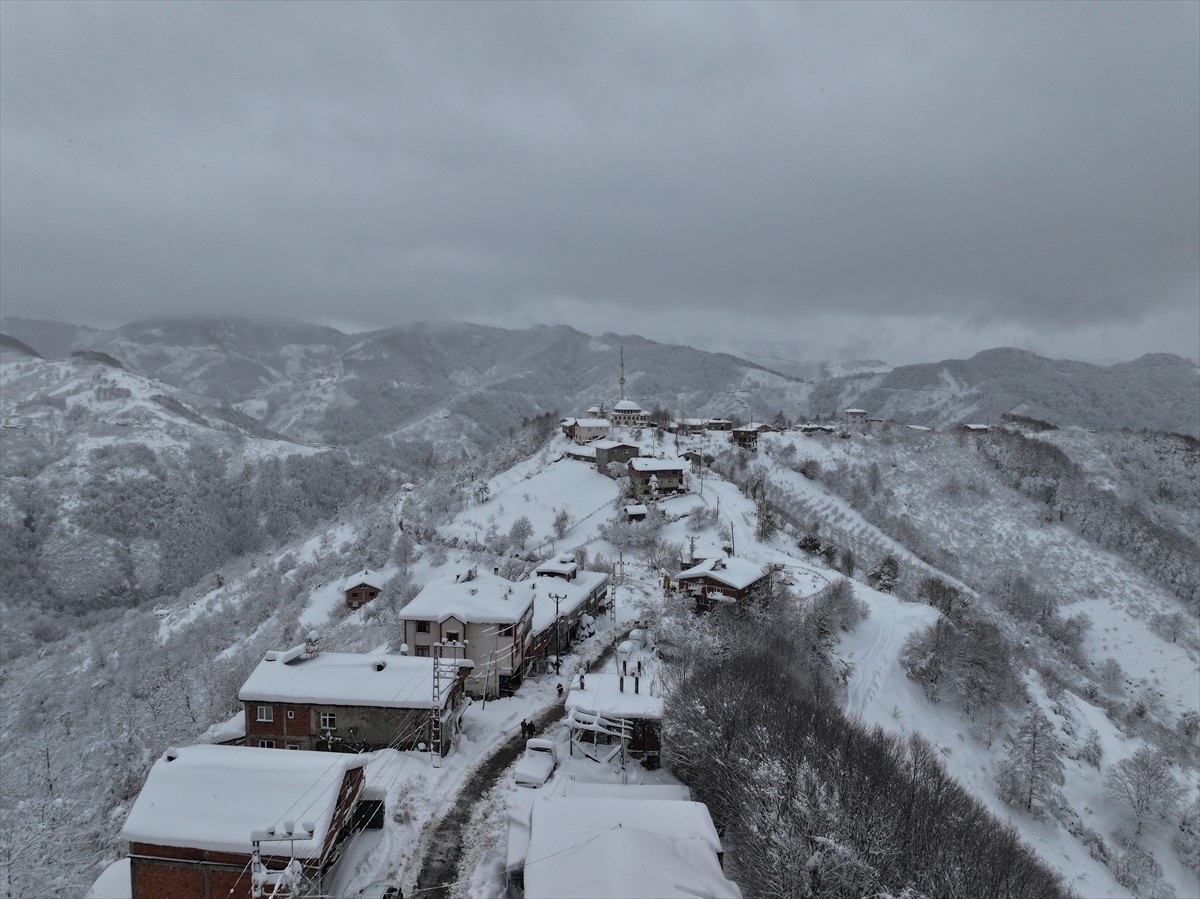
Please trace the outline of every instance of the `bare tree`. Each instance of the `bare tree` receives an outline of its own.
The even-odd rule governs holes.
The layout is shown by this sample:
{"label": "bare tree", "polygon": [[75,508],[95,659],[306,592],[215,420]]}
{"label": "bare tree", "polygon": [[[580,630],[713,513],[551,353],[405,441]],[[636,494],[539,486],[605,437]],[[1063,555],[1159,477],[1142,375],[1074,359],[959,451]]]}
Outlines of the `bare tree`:
{"label": "bare tree", "polygon": [[1112,766],[1105,777],[1105,785],[1110,797],[1126,805],[1133,819],[1136,835],[1140,835],[1146,825],[1154,826],[1163,822],[1178,808],[1185,795],[1185,789],[1171,772],[1169,762],[1149,747],[1143,747],[1132,756]]}

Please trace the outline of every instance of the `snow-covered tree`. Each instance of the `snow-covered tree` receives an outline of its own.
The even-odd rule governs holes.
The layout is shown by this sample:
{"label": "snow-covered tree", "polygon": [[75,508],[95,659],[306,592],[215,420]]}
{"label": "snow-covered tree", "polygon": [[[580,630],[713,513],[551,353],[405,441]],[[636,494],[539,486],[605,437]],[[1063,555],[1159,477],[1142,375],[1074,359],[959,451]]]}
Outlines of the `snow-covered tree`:
{"label": "snow-covered tree", "polygon": [[1183,863],[1196,873],[1200,875],[1200,793],[1196,793],[1193,797],[1183,814],[1179,823],[1178,830],[1174,838],[1174,845]]}
{"label": "snow-covered tree", "polygon": [[1008,803],[1024,809],[1038,818],[1042,817],[1044,808],[1053,802],[1065,780],[1062,758],[1063,747],[1055,732],[1054,725],[1036,705],[1024,718],[1013,741],[1011,750],[998,769],[998,783],[1001,798]]}
{"label": "snow-covered tree", "polygon": [[1185,790],[1171,771],[1170,763],[1158,752],[1148,747],[1142,747],[1133,755],[1111,766],[1105,777],[1105,785],[1110,797],[1125,806],[1135,827],[1134,835],[1140,835],[1146,826],[1154,827],[1166,821],[1177,810],[1185,795]]}
{"label": "snow-covered tree", "polygon": [[872,586],[881,591],[889,593],[893,591],[898,581],[900,568],[899,561],[893,553],[887,553],[868,573],[868,579]]}
{"label": "snow-covered tree", "polygon": [[566,509],[558,510],[553,521],[553,531],[557,539],[562,539],[569,528],[571,524],[571,517]]}
{"label": "snow-covered tree", "polygon": [[510,542],[518,546],[523,549],[527,541],[533,534],[533,529],[532,524],[528,516],[523,515],[513,522],[508,535]]}

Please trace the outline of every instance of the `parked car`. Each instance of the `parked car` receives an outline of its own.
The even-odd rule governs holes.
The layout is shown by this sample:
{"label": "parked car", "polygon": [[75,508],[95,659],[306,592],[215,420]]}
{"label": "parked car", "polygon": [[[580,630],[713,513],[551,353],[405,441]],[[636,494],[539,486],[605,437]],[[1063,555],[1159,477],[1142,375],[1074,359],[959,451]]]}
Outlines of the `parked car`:
{"label": "parked car", "polygon": [[403,899],[403,895],[399,882],[392,880],[375,881],[363,888],[359,894],[359,899]]}
{"label": "parked car", "polygon": [[557,746],[552,740],[541,738],[527,739],[524,755],[515,768],[515,780],[518,785],[538,787],[544,785],[557,766]]}

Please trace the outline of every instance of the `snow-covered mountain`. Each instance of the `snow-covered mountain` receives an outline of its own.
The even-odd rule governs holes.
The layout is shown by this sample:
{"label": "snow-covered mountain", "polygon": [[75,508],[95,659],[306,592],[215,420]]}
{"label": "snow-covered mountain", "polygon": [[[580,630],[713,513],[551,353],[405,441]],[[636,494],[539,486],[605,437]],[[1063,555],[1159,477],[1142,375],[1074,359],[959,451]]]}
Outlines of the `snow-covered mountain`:
{"label": "snow-covered mountain", "polygon": [[[45,642],[0,681],[5,707],[14,709],[5,743],[9,772],[37,760],[60,787],[67,783],[78,799],[60,819],[41,779],[10,782],[4,794],[23,804],[6,810],[20,837],[57,841],[63,848],[50,866],[30,855],[16,865],[17,884],[84,885],[122,848],[112,839],[150,764],[165,746],[191,743],[231,711],[237,686],[263,654],[318,626],[328,649],[369,652],[398,641],[398,607],[422,584],[456,564],[495,565],[517,578],[538,558],[570,550],[602,569],[623,558],[619,615],[645,622],[663,640],[690,620],[661,595],[661,566],[674,569],[692,536],[700,547],[734,540],[743,559],[779,567],[802,608],[840,573],[825,560],[854,575],[854,595],[869,617],[835,632],[833,654],[846,682],[839,706],[852,719],[925,740],[953,777],[992,813],[1008,820],[1077,895],[1142,896],[1147,880],[1190,896],[1198,883],[1172,846],[1172,829],[1157,829],[1131,842],[1118,805],[1104,794],[1104,775],[1146,742],[1172,757],[1176,776],[1195,786],[1197,750],[1187,715],[1200,701],[1196,688],[1200,640],[1171,623],[1184,610],[1176,597],[1123,556],[1120,545],[1102,547],[1053,515],[973,440],[900,428],[843,439],[787,433],[765,436],[756,455],[733,449],[721,433],[683,438],[683,445],[715,460],[703,479],[690,474],[691,495],[662,501],[653,532],[636,532],[620,521],[619,483],[566,456],[562,436],[542,440],[529,428],[498,446],[481,467],[440,466],[415,485],[396,486],[276,545],[229,561],[194,585],[106,620],[82,621],[67,638]],[[461,759],[434,770],[420,754],[380,757],[387,792],[406,814],[389,818],[381,848],[360,861],[355,884],[400,869],[411,889],[422,850],[420,832],[464,779],[467,763],[540,703],[552,702],[552,682],[532,683],[516,697],[468,713]],[[1005,802],[995,773],[1013,754],[1019,725],[1033,708],[1042,711],[1062,752],[1065,778],[1054,809],[1033,814]],[[1104,455],[1110,479],[1129,492],[1183,470],[1136,434],[1117,447],[1109,436],[1075,432],[1070,443],[1074,458]],[[928,683],[912,678],[907,647],[940,620],[944,639],[969,626],[990,637],[987,675],[949,657],[935,703]],[[502,786],[479,801],[484,820],[469,833],[471,868],[459,872],[483,896],[502,889],[505,808],[513,794]],[[383,597],[357,613],[339,611],[341,578],[365,568],[388,580]],[[933,577],[958,591],[962,612],[940,614],[923,591]],[[889,553],[900,566],[892,596],[871,588],[869,575]],[[507,536],[524,517],[533,534],[519,557]],[[815,553],[798,548],[808,533],[820,537]],[[675,451],[650,436],[646,453]],[[1162,503],[1187,502],[1182,495],[1162,495]],[[1149,850],[1158,874],[1136,852]]]}
{"label": "snow-covered mountain", "polygon": [[[832,389],[831,409],[868,404],[850,385],[905,373],[906,369],[805,384],[735,358],[621,336],[590,337],[568,328],[505,329],[420,325],[351,337],[300,326],[284,331],[148,326],[130,333],[88,332],[65,358],[40,358],[15,340],[0,342],[0,596],[4,662],[0,672],[0,802],[7,846],[55,846],[57,850],[0,856],[15,895],[82,894],[104,864],[124,852],[115,837],[152,761],[168,746],[195,743],[236,709],[237,687],[266,650],[284,648],[315,626],[330,650],[369,652],[398,645],[400,607],[426,582],[462,563],[522,577],[536,559],[567,552],[621,576],[619,622],[642,621],[664,646],[721,637],[662,589],[662,574],[680,570],[687,547],[735,546],[741,558],[777,569],[798,614],[814,625],[788,652],[827,652],[829,695],[846,717],[900,737],[920,736],[959,786],[1015,829],[1077,896],[1195,895],[1198,826],[1178,808],[1138,833],[1104,785],[1120,764],[1148,745],[1193,796],[1200,778],[1200,637],[1196,625],[1200,452],[1191,438],[1129,431],[1045,430],[1058,391],[1126,416],[1139,396],[1144,419],[1174,414],[1160,406],[1196,373],[1166,356],[1103,369],[999,350],[915,376],[906,396],[946,394],[931,421],[967,419],[1019,383],[1041,384],[1043,404],[1003,408],[1028,418],[982,437],[881,425],[860,434],[764,434],[755,454],[731,447],[726,434],[640,435],[646,455],[692,451],[712,464],[688,472],[688,495],[660,501],[648,525],[625,522],[621,483],[570,457],[553,415],[616,399],[619,349],[624,348],[628,396],[687,416],[802,412]],[[554,700],[552,682],[531,683],[528,691],[468,714],[461,760],[432,773],[424,755],[381,755],[391,813],[380,845],[357,862],[354,885],[401,870],[411,892],[426,830],[490,742]],[[480,798],[462,879],[478,895],[500,894],[509,791],[502,785]],[[1059,750],[1063,779],[1023,806],[996,774],[1021,757],[1021,730],[1039,712]],[[347,614],[336,586],[367,568],[388,582],[377,602]],[[828,617],[814,598],[846,572],[861,619]],[[729,873],[749,863],[731,838]],[[728,764],[765,764],[741,751]]]}
{"label": "snow-covered mountain", "polygon": [[[416,324],[353,336],[301,323],[219,319],[135,322],[113,331],[78,331],[69,348],[106,352],[129,369],[194,392],[224,400],[278,432],[303,442],[351,446],[375,438],[430,442],[447,455],[478,452],[523,419],[548,412],[577,413],[598,402],[611,406],[619,397],[618,358],[624,346],[627,397],[648,408],[663,407],[680,416],[724,415],[758,419],[802,407],[809,386],[735,357],[612,334],[593,337],[564,326],[512,330],[468,324]],[[37,349],[37,339],[61,332],[27,320],[9,319],[6,325]],[[62,351],[62,339],[51,346]]]}
{"label": "snow-covered mountain", "polygon": [[826,380],[815,386],[809,400],[812,413],[827,415],[849,407],[864,408],[871,416],[935,427],[964,422],[996,423],[1007,412],[1047,421],[1062,427],[1166,430],[1200,437],[1200,368],[1183,358],[1168,354],[1155,354],[1107,367],[1072,361],[1047,359],[1026,351],[1004,348],[983,351],[968,359],[902,366],[885,373],[860,374]]}

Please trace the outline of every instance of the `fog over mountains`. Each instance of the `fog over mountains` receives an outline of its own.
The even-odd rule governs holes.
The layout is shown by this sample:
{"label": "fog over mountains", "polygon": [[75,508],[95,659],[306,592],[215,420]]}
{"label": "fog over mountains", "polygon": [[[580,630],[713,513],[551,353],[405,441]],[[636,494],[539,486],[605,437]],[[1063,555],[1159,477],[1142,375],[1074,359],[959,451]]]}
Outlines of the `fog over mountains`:
{"label": "fog over mountains", "polygon": [[1006,412],[1041,419],[1062,427],[1150,429],[1200,435],[1200,370],[1192,362],[1171,354],[1154,354],[1112,366],[1045,358],[1013,348],[985,350],[968,359],[889,368],[878,360],[850,365],[756,353],[754,360],[608,333],[595,338],[563,325],[515,330],[463,323],[410,325],[355,335],[301,322],[206,319],[144,320],[108,331],[19,318],[4,318],[0,330],[50,359],[86,350],[106,353],[127,369],[193,393],[224,401],[269,429],[301,442],[338,445],[376,438],[414,439],[445,438],[468,448],[485,446],[522,418],[557,411],[565,415],[619,398],[617,356],[624,347],[628,397],[648,408],[661,407],[680,417],[718,415],[743,419],[832,415],[851,405],[866,409],[873,416],[933,427],[998,420]]}

